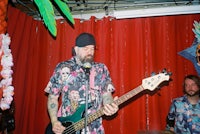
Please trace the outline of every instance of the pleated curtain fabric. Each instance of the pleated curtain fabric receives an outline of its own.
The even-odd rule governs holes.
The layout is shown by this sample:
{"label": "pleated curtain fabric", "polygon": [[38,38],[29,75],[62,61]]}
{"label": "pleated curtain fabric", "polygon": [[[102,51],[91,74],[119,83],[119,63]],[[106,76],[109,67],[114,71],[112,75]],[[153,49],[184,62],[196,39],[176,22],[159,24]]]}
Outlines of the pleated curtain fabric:
{"label": "pleated curtain fabric", "polygon": [[12,7],[8,7],[8,29],[7,31],[11,38],[11,48],[14,61],[13,72],[13,83],[15,90],[14,100],[15,102],[15,120],[16,126],[14,134],[43,134],[46,126],[50,122],[47,111],[47,97],[44,90],[51,75],[56,65],[60,62],[69,59],[72,54],[72,49],[77,35],[82,32],[89,32],[95,35],[97,43],[97,48],[95,56],[95,60],[106,64],[110,71],[111,76],[116,89],[114,96],[121,96],[129,91],[134,89],[142,84],[142,80],[150,76],[153,72],[157,74],[165,68],[168,72],[172,72],[171,81],[166,84],[158,90],[156,89],[152,91],[146,90],[137,94],[121,105],[117,115],[111,119],[103,119],[106,134],[136,134],[145,131],[164,131],[165,127],[165,121],[172,99],[182,95],[182,82],[185,75],[190,74],[197,74],[193,65],[190,61],[178,55],[178,52],[183,50],[191,46],[194,39],[194,34],[192,31],[194,20],[200,21],[200,14],[195,14],[138,18],[123,19],[119,20],[107,17],[100,19],[93,17],[90,20],[82,21],[76,18],[74,27],[72,27],[64,20],[57,20],[57,27],[58,33],[56,38],[52,37],[44,25],[42,21],[35,20],[31,17]]}

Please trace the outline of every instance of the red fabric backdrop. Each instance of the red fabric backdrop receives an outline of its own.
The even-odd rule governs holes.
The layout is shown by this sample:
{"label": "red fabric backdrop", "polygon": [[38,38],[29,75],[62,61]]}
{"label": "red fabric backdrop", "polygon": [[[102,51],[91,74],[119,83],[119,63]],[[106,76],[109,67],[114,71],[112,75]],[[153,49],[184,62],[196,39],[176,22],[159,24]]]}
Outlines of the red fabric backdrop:
{"label": "red fabric backdrop", "polygon": [[56,38],[52,37],[41,21],[34,20],[32,17],[26,15],[15,8],[8,7],[8,33],[11,37],[11,45],[14,61],[14,65],[13,84],[15,88],[14,100],[16,109],[15,113],[16,125],[15,134],[43,134],[45,128],[49,121],[46,104],[47,100],[44,89],[57,63],[71,57],[71,49],[74,44],[74,41],[77,35],[82,32],[90,32],[95,35],[97,42],[97,48],[95,60],[106,64],[109,69],[116,88],[114,95],[120,96],[140,85],[143,79],[150,76],[152,72],[157,73],[165,68],[174,75],[171,76],[172,79],[167,86],[162,87],[160,90],[156,90],[149,92],[143,92],[135,96],[126,103],[122,105],[116,117],[111,120],[104,120],[105,130],[107,134],[135,134],[139,131],[144,130],[165,130],[165,120],[172,98],[182,95],[182,85],[183,77],[188,74],[197,74],[192,63],[179,55],[177,53],[191,46],[194,39],[194,34],[192,31],[194,20],[200,21],[200,14],[154,17],[126,19],[118,20],[109,18],[97,19],[93,17],[89,20],[82,22],[78,19],[75,19],[75,24],[73,28],[64,20],[57,20],[57,27],[58,33]]}

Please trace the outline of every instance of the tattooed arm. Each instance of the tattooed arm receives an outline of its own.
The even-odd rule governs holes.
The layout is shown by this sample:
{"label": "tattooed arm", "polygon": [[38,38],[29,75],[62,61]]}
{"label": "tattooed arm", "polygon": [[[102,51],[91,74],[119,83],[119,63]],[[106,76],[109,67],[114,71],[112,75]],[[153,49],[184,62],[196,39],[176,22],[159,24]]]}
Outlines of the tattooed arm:
{"label": "tattooed arm", "polygon": [[64,131],[65,127],[63,126],[62,125],[60,121],[59,122],[57,118],[58,106],[58,96],[59,98],[58,94],[57,96],[49,94],[48,96],[48,100],[47,104],[48,110],[52,125],[52,129],[55,134],[60,134]]}
{"label": "tattooed arm", "polygon": [[48,106],[48,110],[51,121],[52,124],[57,121],[57,117],[58,105],[58,96],[53,95],[49,94],[48,96],[48,100],[47,104]]}
{"label": "tattooed arm", "polygon": [[[114,114],[118,111],[119,107],[118,109],[118,105],[117,105],[113,102],[113,98],[111,92],[108,92],[103,94],[103,98],[104,112],[105,115],[110,116]],[[115,100],[119,97],[115,97],[114,100]]]}
{"label": "tattooed arm", "polygon": [[113,98],[111,92],[107,92],[103,94],[103,105],[107,104],[111,104],[113,102]]}

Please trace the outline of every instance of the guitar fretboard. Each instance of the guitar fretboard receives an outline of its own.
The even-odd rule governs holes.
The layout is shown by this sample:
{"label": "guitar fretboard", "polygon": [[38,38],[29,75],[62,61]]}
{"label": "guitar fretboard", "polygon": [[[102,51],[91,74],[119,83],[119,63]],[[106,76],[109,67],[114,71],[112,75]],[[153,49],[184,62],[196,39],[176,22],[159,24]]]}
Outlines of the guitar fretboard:
{"label": "guitar fretboard", "polygon": [[[167,70],[163,70],[163,72],[144,79],[142,81],[142,85],[139,86],[133,89],[120,97],[116,100],[113,102],[119,106],[121,104],[134,96],[142,91],[146,89],[149,89],[151,91],[155,89],[160,83],[164,81],[169,80],[169,76],[170,74],[165,71]],[[82,119],[74,123],[65,129],[64,133],[71,134],[84,128],[85,124],[85,118],[82,118]],[[89,124],[96,119],[104,115],[104,107],[103,107],[97,111],[96,112],[91,114],[87,116],[87,123]]]}
{"label": "guitar fretboard", "polygon": [[[144,90],[144,89],[141,85],[136,88],[123,95],[116,100],[113,102],[118,105],[118,106],[131,98],[140,92]],[[95,112],[95,113],[88,115],[88,118],[87,123],[89,124],[95,120],[96,119],[104,115],[103,110],[104,110],[103,106],[102,108]],[[76,130],[74,131],[78,131],[84,128],[85,124],[85,118],[82,118],[81,120],[73,124],[72,124],[74,129]]]}

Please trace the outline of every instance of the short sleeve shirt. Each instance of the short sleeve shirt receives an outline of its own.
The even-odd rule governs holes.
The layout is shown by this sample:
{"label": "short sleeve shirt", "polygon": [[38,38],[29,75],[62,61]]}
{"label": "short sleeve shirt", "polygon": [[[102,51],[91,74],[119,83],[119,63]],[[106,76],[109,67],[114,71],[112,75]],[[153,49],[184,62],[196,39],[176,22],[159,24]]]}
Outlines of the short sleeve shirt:
{"label": "short sleeve shirt", "polygon": [[[191,105],[187,99],[187,96],[185,95],[179,98],[174,99],[170,108],[170,110],[167,117],[170,120],[174,120],[175,122],[174,129],[176,134],[200,134],[200,101],[195,105]],[[169,130],[169,126],[167,126],[168,128]]]}
{"label": "short sleeve shirt", "polygon": [[[88,92],[87,91],[88,103],[88,109],[87,113],[90,114],[95,112],[101,108],[102,106],[102,100],[103,102],[102,95],[106,92],[112,92],[114,91],[114,87],[111,80],[109,72],[107,68],[104,64],[100,63],[93,62],[91,67],[90,70],[90,75],[87,75],[84,68],[76,62],[76,58],[72,57],[70,60],[59,63],[56,67],[52,76],[51,77],[46,89],[45,90],[47,93],[55,95],[62,95],[62,102],[58,112],[58,117],[72,117],[68,119],[70,120],[69,121],[75,122],[84,117],[84,113],[85,109],[84,110],[86,99],[86,89]],[[95,134],[103,134],[104,130],[102,124],[102,118],[98,118],[90,124],[89,124],[87,129],[89,129],[90,133]],[[81,132],[76,132],[79,133]]]}

